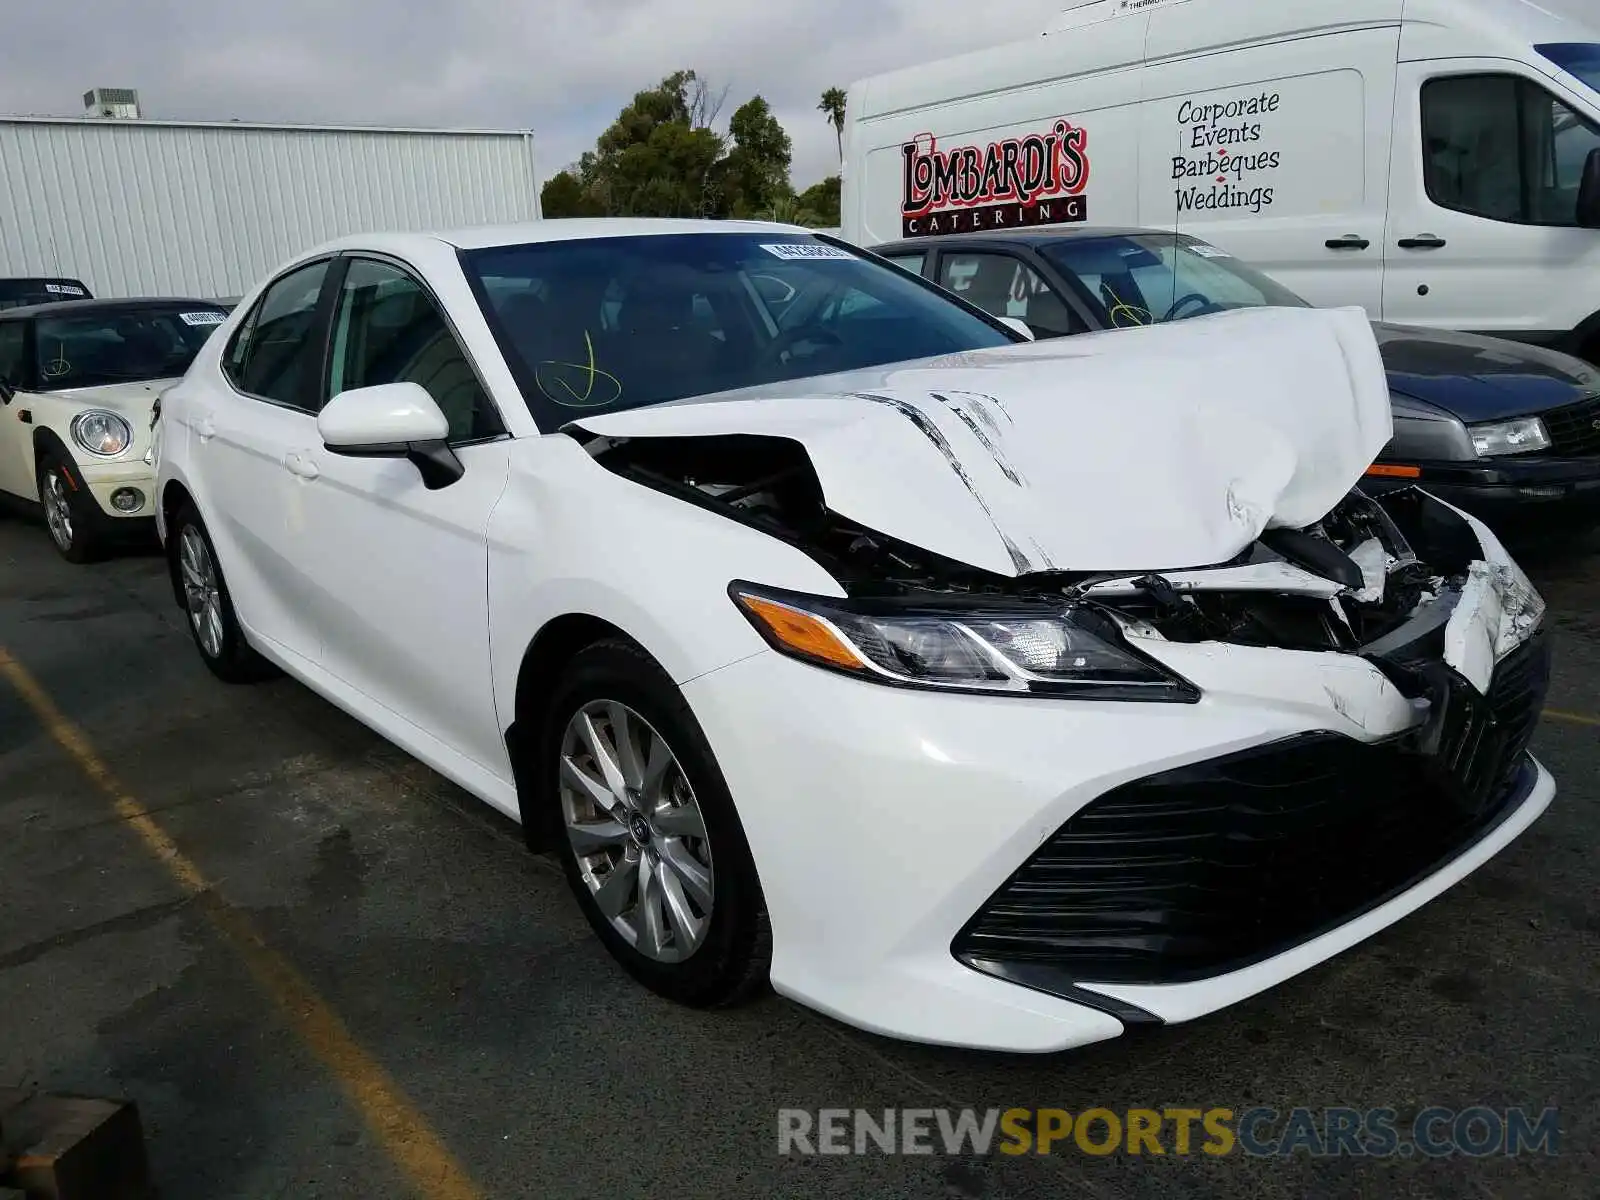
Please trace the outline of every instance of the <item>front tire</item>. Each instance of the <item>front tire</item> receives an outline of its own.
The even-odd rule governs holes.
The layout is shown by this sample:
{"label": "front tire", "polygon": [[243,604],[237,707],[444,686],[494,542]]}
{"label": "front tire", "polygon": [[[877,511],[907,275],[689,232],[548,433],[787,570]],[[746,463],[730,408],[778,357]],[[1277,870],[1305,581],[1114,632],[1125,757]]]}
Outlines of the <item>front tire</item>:
{"label": "front tire", "polygon": [[104,540],[97,529],[101,516],[92,499],[87,497],[70,467],[55,453],[47,451],[39,456],[36,471],[38,495],[52,543],[60,555],[68,562],[81,565],[96,561],[105,555]]}
{"label": "front tire", "polygon": [[193,639],[208,670],[226,683],[252,683],[275,673],[271,665],[248,645],[239,623],[211,539],[194,506],[186,503],[177,513],[171,526],[172,566]]}
{"label": "front tire", "polygon": [[562,828],[557,840],[568,880],[590,924],[609,951],[635,979],[661,996],[694,1007],[726,1006],[751,998],[766,988],[771,954],[770,927],[754,863],[734,806],[709,744],[680,692],[661,668],[638,647],[617,639],[592,645],[574,656],[557,685],[536,763]]}

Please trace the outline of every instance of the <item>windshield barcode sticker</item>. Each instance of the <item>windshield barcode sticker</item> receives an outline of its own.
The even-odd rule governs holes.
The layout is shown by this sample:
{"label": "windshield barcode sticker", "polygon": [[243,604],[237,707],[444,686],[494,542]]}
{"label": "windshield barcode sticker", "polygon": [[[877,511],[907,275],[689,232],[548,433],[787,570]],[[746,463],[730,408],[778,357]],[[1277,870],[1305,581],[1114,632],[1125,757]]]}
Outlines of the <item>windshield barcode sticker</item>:
{"label": "windshield barcode sticker", "polygon": [[193,326],[221,325],[225,319],[225,315],[219,312],[205,312],[183,312],[179,314],[181,319],[187,324]]}
{"label": "windshield barcode sticker", "polygon": [[762,244],[761,248],[776,258],[793,261],[821,259],[834,259],[853,260],[855,256],[837,247],[822,243],[780,243],[778,244]]}
{"label": "windshield barcode sticker", "polygon": [[86,294],[83,288],[70,285],[47,283],[44,286],[46,292],[54,294],[81,296]]}
{"label": "windshield barcode sticker", "polygon": [[1209,259],[1228,258],[1232,257],[1229,253],[1219,248],[1205,244],[1196,243],[1191,245],[1187,248],[1195,255]]}

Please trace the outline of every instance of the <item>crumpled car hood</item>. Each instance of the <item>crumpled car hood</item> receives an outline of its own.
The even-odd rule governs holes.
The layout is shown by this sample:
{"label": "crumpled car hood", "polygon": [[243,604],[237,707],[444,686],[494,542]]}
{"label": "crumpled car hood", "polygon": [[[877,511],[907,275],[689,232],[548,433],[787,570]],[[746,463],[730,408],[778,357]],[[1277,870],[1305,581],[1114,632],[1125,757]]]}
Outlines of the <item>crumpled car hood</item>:
{"label": "crumpled car hood", "polygon": [[829,508],[848,520],[953,560],[1007,577],[1050,571],[1157,570],[1213,565],[1233,559],[1271,527],[1303,528],[1318,521],[1346,496],[1393,435],[1386,373],[1368,319],[1361,310],[1259,309],[1225,313],[1170,325],[1086,335],[789,382],[578,420],[567,427],[615,439],[756,435],[792,439],[805,447]]}

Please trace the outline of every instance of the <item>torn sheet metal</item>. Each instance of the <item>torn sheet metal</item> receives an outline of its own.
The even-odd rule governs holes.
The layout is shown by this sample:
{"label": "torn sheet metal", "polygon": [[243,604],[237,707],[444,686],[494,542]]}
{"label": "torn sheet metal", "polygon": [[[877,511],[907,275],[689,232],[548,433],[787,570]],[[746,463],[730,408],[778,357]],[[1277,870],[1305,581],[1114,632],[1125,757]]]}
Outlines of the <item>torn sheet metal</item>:
{"label": "torn sheet metal", "polygon": [[1361,310],[1255,309],[1152,327],[1073,337],[803,380],[582,419],[570,427],[613,438],[751,435],[792,438],[806,447],[829,508],[852,521],[948,558],[1008,577],[1047,571],[1149,571],[1208,566],[1232,560],[1271,527],[1303,528],[1322,518],[1348,493],[1393,434],[1388,384],[1370,324]]}
{"label": "torn sheet metal", "polygon": [[1357,603],[1376,604],[1381,602],[1385,593],[1390,562],[1390,556],[1381,542],[1375,537],[1364,542],[1353,550],[1349,556],[1361,570],[1365,587],[1353,595]]}

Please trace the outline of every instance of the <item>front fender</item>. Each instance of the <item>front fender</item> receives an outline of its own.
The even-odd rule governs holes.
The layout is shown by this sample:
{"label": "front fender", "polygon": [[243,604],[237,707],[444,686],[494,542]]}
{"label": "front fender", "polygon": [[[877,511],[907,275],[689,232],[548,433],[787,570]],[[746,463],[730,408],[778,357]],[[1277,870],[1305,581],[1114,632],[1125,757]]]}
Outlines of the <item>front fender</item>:
{"label": "front fender", "polygon": [[517,679],[524,653],[542,628],[557,618],[577,614],[603,619],[639,643],[679,685],[767,649],[766,644],[729,600],[726,588],[735,578],[839,598],[844,593],[837,580],[812,558],[778,539],[619,477],[598,466],[574,440],[557,434],[530,443],[529,453],[514,455],[507,489],[489,525],[488,604],[496,701],[504,724],[514,715]]}

